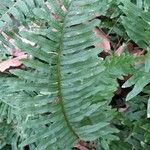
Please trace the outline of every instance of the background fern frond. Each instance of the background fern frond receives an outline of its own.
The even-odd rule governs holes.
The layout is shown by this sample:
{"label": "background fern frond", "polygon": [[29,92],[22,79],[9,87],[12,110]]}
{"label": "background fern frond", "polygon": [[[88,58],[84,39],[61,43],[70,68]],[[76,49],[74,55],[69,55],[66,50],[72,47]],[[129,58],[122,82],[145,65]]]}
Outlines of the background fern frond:
{"label": "background fern frond", "polygon": [[122,16],[122,22],[130,38],[142,47],[145,48],[147,48],[149,46],[150,42],[148,38],[150,33],[149,16],[149,11],[147,10],[143,10],[143,6],[142,8],[139,8],[138,4],[136,5],[128,1],[123,1],[123,6],[120,6],[120,9],[124,12],[126,16]]}

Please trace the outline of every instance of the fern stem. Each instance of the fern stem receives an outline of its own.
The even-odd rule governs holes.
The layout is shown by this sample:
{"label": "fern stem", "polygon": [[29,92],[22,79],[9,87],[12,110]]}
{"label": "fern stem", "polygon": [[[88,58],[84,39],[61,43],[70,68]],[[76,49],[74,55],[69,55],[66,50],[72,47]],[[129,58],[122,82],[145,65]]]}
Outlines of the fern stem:
{"label": "fern stem", "polygon": [[[60,48],[58,52],[57,68],[57,73],[58,77],[57,75],[58,87],[58,95],[62,111],[62,112],[64,116],[64,118],[66,122],[68,127],[73,134],[76,138],[79,138],[78,134],[77,134],[71,125],[67,116],[67,114],[64,107],[64,104],[62,96],[61,83],[61,52],[63,49],[63,43],[64,33],[65,23],[66,15],[64,18],[64,22],[62,28],[62,35],[60,41],[61,45],[60,43]],[[69,6],[70,6],[72,1],[71,1]]]}

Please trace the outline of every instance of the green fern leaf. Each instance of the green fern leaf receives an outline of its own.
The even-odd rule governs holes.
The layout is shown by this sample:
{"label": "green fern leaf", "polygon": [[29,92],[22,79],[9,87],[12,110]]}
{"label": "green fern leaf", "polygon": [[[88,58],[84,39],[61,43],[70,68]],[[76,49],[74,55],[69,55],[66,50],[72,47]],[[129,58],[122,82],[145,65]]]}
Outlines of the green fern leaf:
{"label": "green fern leaf", "polygon": [[[32,60],[24,60],[23,63],[29,67],[29,70],[12,70],[9,72],[17,78],[8,77],[5,84],[6,88],[1,90],[1,94],[5,89],[5,93],[1,96],[5,102],[11,106],[16,106],[15,113],[19,113],[23,118],[19,125],[26,136],[25,140],[21,143],[21,147],[34,143],[36,144],[36,150],[40,149],[70,149],[77,140],[95,140],[99,138],[111,141],[112,134],[119,131],[111,126],[109,122],[110,122],[115,114],[115,111],[110,109],[109,104],[105,99],[107,99],[107,94],[101,97],[100,89],[104,90],[100,83],[102,79],[100,75],[105,69],[105,67],[96,55],[103,50],[93,47],[101,40],[97,38],[96,39],[93,31],[99,24],[99,20],[95,19],[95,13],[106,13],[108,2],[96,0],[92,1],[86,0],[87,1],[76,0],[74,1],[63,1],[67,11],[65,12],[53,1],[48,1],[45,3],[41,3],[40,8],[33,8],[33,17],[40,21],[48,22],[48,29],[44,28],[36,29],[36,31],[23,31],[19,32],[18,36],[14,36],[17,46],[22,50],[33,56]],[[16,93],[19,93],[13,105],[10,97]],[[18,19],[20,19],[15,8],[12,14]],[[57,21],[51,12],[51,11],[60,17]],[[108,88],[111,90],[116,90],[116,84]],[[32,130],[32,134],[28,134],[27,130]],[[49,5],[54,7],[49,11]],[[24,42],[24,39],[30,42]]]}
{"label": "green fern leaf", "polygon": [[141,8],[140,8],[134,4],[128,1],[122,1],[123,5],[124,6],[120,6],[120,9],[124,12],[126,16],[122,16],[122,22],[130,38],[136,42],[140,46],[144,48],[147,48],[149,46],[150,42],[149,38],[148,38],[150,34],[149,16],[149,11],[145,11]]}
{"label": "green fern leaf", "polygon": [[150,99],[149,97],[148,103],[147,114],[147,118],[150,118]]}
{"label": "green fern leaf", "polygon": [[28,1],[29,0],[19,0],[15,1],[9,0],[1,0],[0,3],[0,24],[1,30],[6,30],[6,27],[11,28],[16,28],[20,23],[24,22],[27,17],[31,17],[33,16],[32,13],[32,9],[36,7],[42,7],[40,6],[44,4],[45,3],[41,0],[34,0],[36,1],[32,0]]}
{"label": "green fern leaf", "polygon": [[145,72],[150,72],[150,51],[149,49],[146,55],[145,62]]}
{"label": "green fern leaf", "polygon": [[149,77],[149,73],[148,75],[144,75],[141,79],[137,81],[132,91],[132,92],[129,93],[127,97],[127,100],[129,100],[139,94],[143,89],[150,81]]}

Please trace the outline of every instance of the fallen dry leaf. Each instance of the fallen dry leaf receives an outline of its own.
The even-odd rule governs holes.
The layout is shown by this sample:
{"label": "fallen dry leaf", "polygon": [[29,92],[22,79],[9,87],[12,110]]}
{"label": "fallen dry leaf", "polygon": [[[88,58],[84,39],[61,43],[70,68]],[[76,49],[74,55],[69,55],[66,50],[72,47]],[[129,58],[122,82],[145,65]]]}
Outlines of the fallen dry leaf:
{"label": "fallen dry leaf", "polygon": [[84,145],[78,144],[74,147],[80,150],[87,150],[89,149],[84,146]]}
{"label": "fallen dry leaf", "polygon": [[78,149],[79,150],[96,150],[96,142],[95,141],[87,142],[83,141],[79,141],[75,146],[74,148]]}
{"label": "fallen dry leaf", "polygon": [[144,54],[144,50],[142,50],[138,47],[133,44],[134,43],[129,42],[127,46],[128,48],[129,53],[135,55],[135,56],[139,56]]}
{"label": "fallen dry leaf", "polygon": [[76,148],[80,150],[88,150],[87,145],[87,143],[82,141],[79,141],[77,145],[76,143],[75,149]]}
{"label": "fallen dry leaf", "polygon": [[26,54],[19,49],[14,49],[16,50],[12,51],[11,55],[16,57],[25,55]]}
{"label": "fallen dry leaf", "polygon": [[115,54],[117,54],[119,56],[124,52],[126,45],[124,42],[115,52]]}
{"label": "fallen dry leaf", "polygon": [[121,112],[126,112],[128,109],[128,107],[127,104],[125,108],[118,108],[118,111]]}
{"label": "fallen dry leaf", "polygon": [[17,67],[23,64],[22,63],[20,60],[23,59],[27,58],[27,54],[23,54],[25,55],[18,56],[18,57],[6,60],[0,63],[0,72],[4,72],[5,70],[10,68],[11,67]]}
{"label": "fallen dry leaf", "polygon": [[102,40],[97,44],[94,46],[97,48],[102,48],[104,52],[108,53],[111,47],[110,46],[110,42],[107,35],[99,28],[95,28],[97,29],[94,29],[94,34],[95,32],[96,36],[100,38]]}

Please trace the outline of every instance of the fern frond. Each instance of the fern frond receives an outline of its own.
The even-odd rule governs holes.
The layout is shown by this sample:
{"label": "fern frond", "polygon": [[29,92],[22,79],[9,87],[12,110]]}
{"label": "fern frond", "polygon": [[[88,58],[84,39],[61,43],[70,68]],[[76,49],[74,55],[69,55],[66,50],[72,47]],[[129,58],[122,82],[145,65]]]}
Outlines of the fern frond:
{"label": "fern frond", "polygon": [[16,27],[20,25],[20,23],[25,22],[25,20],[27,17],[31,17],[33,16],[32,9],[36,7],[42,7],[40,6],[44,4],[45,3],[41,0],[34,0],[36,1],[32,0],[28,1],[29,0],[19,0],[15,1],[9,0],[1,0],[0,3],[0,24],[1,30],[6,30],[6,26],[7,27],[10,29],[16,28]]}
{"label": "fern frond", "polygon": [[122,15],[121,18],[122,19],[122,23],[124,26],[129,37],[142,48],[143,48],[148,51],[147,52],[144,63],[145,65],[145,69],[141,67],[140,70],[141,71],[136,71],[136,72],[123,86],[123,88],[128,87],[135,85],[132,91],[128,94],[127,99],[128,100],[129,100],[138,95],[149,82],[149,49],[150,41],[148,37],[150,36],[149,14],[149,2],[145,0],[141,1],[137,1],[133,2],[129,1],[121,1],[122,3],[123,4],[119,6],[122,11],[123,11],[125,15]]}
{"label": "fern frond", "polygon": [[149,16],[150,14],[148,10],[143,10],[143,6],[142,8],[137,7],[139,6],[132,3],[133,2],[126,1],[122,1],[123,5],[124,6],[120,6],[120,9],[124,12],[125,16],[122,16],[122,23],[124,26],[130,38],[138,44],[143,48],[147,48],[150,44],[150,41],[148,37],[150,36],[150,27],[149,22],[150,20]]}
{"label": "fern frond", "polygon": [[[101,50],[93,46],[101,40],[96,39],[93,31],[95,27],[99,25],[99,21],[94,18],[96,13],[102,13],[106,11],[108,2],[106,1],[101,1],[97,0],[93,1],[86,0],[86,1],[77,0],[73,1],[62,1],[66,7],[66,12],[62,11],[58,4],[53,1],[48,1],[42,5],[42,8],[37,8],[33,9],[34,17],[41,21],[48,22],[48,29],[44,28],[36,31],[31,31],[19,32],[19,36],[15,37],[17,46],[22,50],[32,55],[34,59],[22,61],[24,64],[31,68],[30,70],[11,70],[12,74],[19,78],[7,78],[6,85],[5,94],[1,94],[3,95],[18,92],[20,96],[16,98],[15,104],[17,104],[16,112],[27,118],[18,126],[22,126],[24,133],[28,135],[26,139],[20,146],[24,146],[32,143],[36,143],[36,149],[55,149],[59,148],[64,149],[70,149],[75,141],[80,139],[83,140],[94,140],[99,138],[110,141],[113,133],[117,133],[119,131],[109,125],[115,111],[111,110],[106,99],[101,97],[100,89],[102,89],[101,82],[102,79],[100,75],[105,69],[105,67],[99,59],[97,55]],[[34,45],[31,45],[22,41],[23,38],[34,43]],[[30,128],[33,132],[29,136],[26,130]],[[52,14],[52,12],[59,16],[58,21]],[[53,6],[51,11],[47,6]],[[113,86],[110,90],[114,90],[117,88]],[[11,101],[6,100],[11,106]],[[107,97],[106,93],[103,97]],[[98,5],[99,7],[94,7]]]}
{"label": "fern frond", "polygon": [[150,75],[149,73],[143,72],[145,73],[141,72],[138,72],[138,73],[132,76],[123,86],[123,88],[129,87],[133,85],[134,85],[134,86],[133,90],[129,93],[126,99],[129,100],[136,96],[141,92],[142,92],[143,88],[150,83],[149,75]]}
{"label": "fern frond", "polygon": [[11,144],[11,143],[14,139],[13,147],[14,147],[16,143],[17,145],[17,140],[15,144],[15,141],[16,139],[14,138],[18,138],[13,135],[15,134],[12,126],[7,124],[4,120],[3,122],[0,122],[0,149],[2,149],[6,148],[5,145],[7,144]]}
{"label": "fern frond", "polygon": [[128,106],[128,111],[122,113],[118,116],[117,117],[117,122],[119,121],[120,128],[120,132],[118,136],[120,137],[120,140],[118,141],[112,141],[111,144],[111,150],[117,149],[116,150],[122,149],[125,150],[134,148],[137,149],[147,149],[149,146],[149,133],[148,128],[149,124],[149,120],[145,119],[146,117],[146,113],[147,97],[139,96],[135,97],[134,97],[132,101],[128,101],[127,104],[129,107]]}

